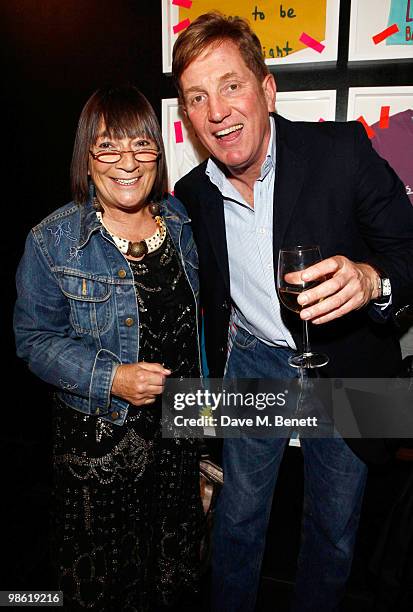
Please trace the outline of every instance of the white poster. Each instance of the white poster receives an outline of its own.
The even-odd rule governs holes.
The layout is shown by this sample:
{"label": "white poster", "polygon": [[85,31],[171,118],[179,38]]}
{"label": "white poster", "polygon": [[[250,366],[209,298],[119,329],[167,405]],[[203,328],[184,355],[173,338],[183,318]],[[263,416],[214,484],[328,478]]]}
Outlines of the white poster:
{"label": "white poster", "polygon": [[386,60],[406,58],[413,58],[413,0],[352,0],[351,5],[349,51],[349,61]]}

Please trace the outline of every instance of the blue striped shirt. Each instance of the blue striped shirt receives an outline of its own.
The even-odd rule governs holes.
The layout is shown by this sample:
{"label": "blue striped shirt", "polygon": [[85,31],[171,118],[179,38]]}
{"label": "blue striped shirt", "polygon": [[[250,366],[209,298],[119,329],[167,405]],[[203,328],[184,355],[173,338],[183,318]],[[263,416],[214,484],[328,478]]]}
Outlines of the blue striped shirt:
{"label": "blue striped shirt", "polygon": [[243,328],[266,344],[272,346],[287,346],[295,350],[295,344],[290,333],[283,323],[280,314],[280,306],[276,289],[276,272],[273,265],[273,203],[276,157],[275,121],[270,117],[271,135],[266,157],[261,168],[261,173],[254,185],[254,209],[249,205],[210,157],[205,171],[210,180],[220,191],[223,197],[229,265],[232,306],[231,323]]}

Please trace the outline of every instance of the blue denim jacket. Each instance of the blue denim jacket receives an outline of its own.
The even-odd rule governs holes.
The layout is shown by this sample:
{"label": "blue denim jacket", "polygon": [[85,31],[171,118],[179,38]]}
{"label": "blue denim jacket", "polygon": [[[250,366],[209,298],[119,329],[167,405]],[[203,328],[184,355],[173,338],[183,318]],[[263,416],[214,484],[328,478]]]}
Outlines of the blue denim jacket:
{"label": "blue denim jacket", "polygon": [[[127,260],[115,245],[109,234],[98,221],[90,200],[85,206],[79,206],[72,202],[55,211],[32,230],[27,239],[24,253],[17,272],[17,298],[14,317],[17,355],[27,361],[31,371],[43,380],[57,387],[60,399],[68,406],[89,415],[97,415],[120,426],[125,422],[129,402],[109,394],[117,364],[133,363],[139,361],[139,324],[138,309],[132,271]],[[182,203],[171,195],[161,203],[161,211],[193,292],[198,314],[198,258],[188,217]]]}

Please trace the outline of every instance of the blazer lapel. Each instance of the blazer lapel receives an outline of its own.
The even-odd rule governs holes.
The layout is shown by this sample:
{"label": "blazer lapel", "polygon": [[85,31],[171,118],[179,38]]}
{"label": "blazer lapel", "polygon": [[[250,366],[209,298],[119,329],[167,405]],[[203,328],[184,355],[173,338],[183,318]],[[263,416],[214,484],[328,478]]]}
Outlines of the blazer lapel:
{"label": "blazer lapel", "polygon": [[217,187],[211,183],[206,176],[208,182],[207,187],[204,192],[207,195],[202,199],[203,213],[203,222],[208,234],[214,254],[228,291],[230,290],[230,282],[227,243],[226,238],[223,198]]}
{"label": "blazer lapel", "polygon": [[284,237],[298,202],[308,170],[307,155],[298,131],[292,123],[275,114],[276,128],[276,170],[274,196],[273,231],[273,245],[274,265],[276,270],[278,263],[278,251],[283,245]]}

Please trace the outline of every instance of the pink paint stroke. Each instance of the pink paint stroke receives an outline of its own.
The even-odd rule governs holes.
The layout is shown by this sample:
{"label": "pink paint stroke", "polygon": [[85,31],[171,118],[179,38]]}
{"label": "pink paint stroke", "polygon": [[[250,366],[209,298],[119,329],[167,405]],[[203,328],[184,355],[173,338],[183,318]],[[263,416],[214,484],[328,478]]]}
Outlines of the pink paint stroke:
{"label": "pink paint stroke", "polygon": [[183,8],[191,8],[192,4],[192,0],[172,0],[172,5],[179,6]]}
{"label": "pink paint stroke", "polygon": [[187,28],[190,24],[190,19],[188,18],[184,20],[173,26],[173,30],[174,34],[176,34]]}
{"label": "pink paint stroke", "polygon": [[390,106],[382,106],[381,109],[380,119],[379,126],[382,129],[387,129],[389,126],[389,120]]}
{"label": "pink paint stroke", "polygon": [[363,125],[369,138],[372,139],[375,135],[375,133],[372,127],[368,125],[368,124],[362,115],[356,120],[359,121]]}
{"label": "pink paint stroke", "polygon": [[372,37],[372,39],[375,45],[379,44],[381,42],[399,31],[398,25],[395,23],[390,26],[381,32]]}
{"label": "pink paint stroke", "polygon": [[181,121],[175,121],[174,124],[175,137],[175,141],[177,144],[182,143],[184,139],[183,136],[182,126]]}
{"label": "pink paint stroke", "polygon": [[320,53],[325,49],[325,45],[324,45],[304,32],[300,36],[299,40],[304,44],[310,48],[311,48],[319,53]]}

